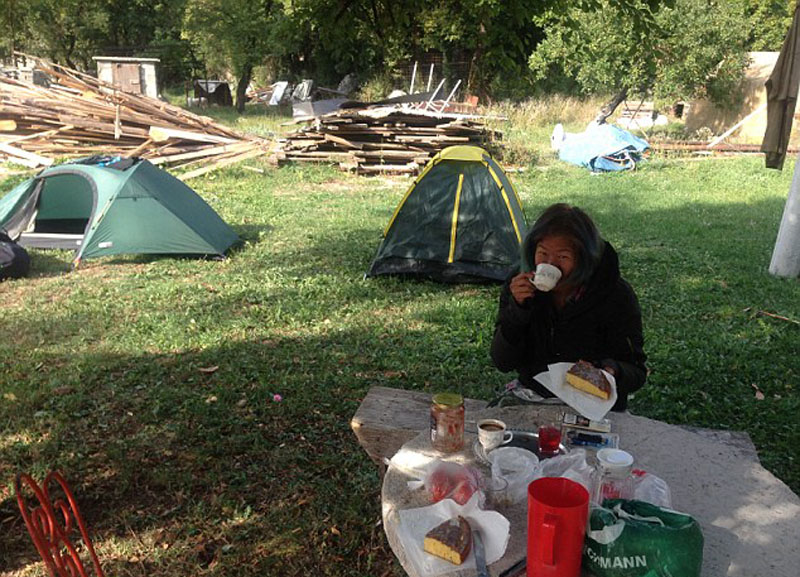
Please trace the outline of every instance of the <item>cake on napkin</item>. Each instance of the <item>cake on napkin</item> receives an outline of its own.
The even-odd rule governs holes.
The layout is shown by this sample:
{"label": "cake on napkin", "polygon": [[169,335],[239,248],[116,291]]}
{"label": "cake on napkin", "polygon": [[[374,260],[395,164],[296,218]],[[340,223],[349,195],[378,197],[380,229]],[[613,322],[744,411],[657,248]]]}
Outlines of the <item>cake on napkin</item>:
{"label": "cake on napkin", "polygon": [[460,515],[447,520],[430,530],[424,537],[424,551],[446,560],[456,565],[461,565],[469,554],[472,543],[472,535],[470,526],[467,520]]}
{"label": "cake on napkin", "polygon": [[578,361],[566,372],[566,383],[571,386],[605,400],[609,399],[611,395],[611,385],[601,370],[586,361]]}

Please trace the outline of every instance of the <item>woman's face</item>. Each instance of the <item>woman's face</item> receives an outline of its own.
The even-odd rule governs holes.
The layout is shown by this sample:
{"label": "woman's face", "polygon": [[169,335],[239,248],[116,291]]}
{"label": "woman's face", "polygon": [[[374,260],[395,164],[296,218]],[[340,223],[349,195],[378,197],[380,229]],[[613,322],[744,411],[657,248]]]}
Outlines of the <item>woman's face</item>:
{"label": "woman's face", "polygon": [[554,266],[560,269],[562,273],[562,279],[567,279],[577,265],[577,254],[574,247],[574,242],[568,237],[560,235],[544,236],[536,246],[534,257],[534,261],[535,265],[546,263]]}

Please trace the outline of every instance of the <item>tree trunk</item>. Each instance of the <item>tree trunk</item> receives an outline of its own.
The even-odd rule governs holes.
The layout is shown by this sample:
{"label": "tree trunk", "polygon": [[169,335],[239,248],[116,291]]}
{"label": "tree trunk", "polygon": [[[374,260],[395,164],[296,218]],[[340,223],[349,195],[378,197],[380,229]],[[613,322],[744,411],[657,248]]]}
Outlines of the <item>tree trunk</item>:
{"label": "tree trunk", "polygon": [[604,124],[607,118],[613,114],[616,109],[627,97],[627,89],[623,89],[613,97],[600,111],[595,120],[596,124]]}
{"label": "tree trunk", "polygon": [[487,102],[487,91],[484,81],[483,70],[484,42],[486,31],[484,24],[480,23],[478,32],[476,46],[472,56],[467,82],[466,93],[478,96],[480,101]]}
{"label": "tree trunk", "polygon": [[239,113],[243,113],[245,108],[246,96],[246,92],[250,82],[252,75],[253,68],[252,64],[246,64],[243,68],[242,73],[237,84],[236,95],[236,108]]}

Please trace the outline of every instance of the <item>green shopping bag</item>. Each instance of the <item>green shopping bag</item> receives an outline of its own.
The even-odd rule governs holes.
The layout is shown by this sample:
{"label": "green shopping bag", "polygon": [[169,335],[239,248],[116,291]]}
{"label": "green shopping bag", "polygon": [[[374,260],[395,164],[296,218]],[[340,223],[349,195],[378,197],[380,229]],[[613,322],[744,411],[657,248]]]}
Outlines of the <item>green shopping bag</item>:
{"label": "green shopping bag", "polygon": [[703,548],[703,536],[698,523],[691,516],[641,501],[618,499],[606,499],[602,508],[596,508],[591,511],[584,547],[583,567],[597,577],[699,577],[701,572]]}

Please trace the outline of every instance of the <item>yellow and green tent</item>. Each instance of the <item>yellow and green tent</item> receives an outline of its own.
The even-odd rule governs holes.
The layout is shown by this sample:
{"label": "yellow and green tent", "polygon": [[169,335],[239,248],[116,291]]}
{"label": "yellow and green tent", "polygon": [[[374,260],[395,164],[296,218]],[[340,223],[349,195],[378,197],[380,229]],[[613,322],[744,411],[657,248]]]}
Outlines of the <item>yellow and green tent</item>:
{"label": "yellow and green tent", "polygon": [[474,146],[455,146],[444,149],[433,157],[402,198],[384,231],[384,237],[366,276],[390,275],[413,276],[454,283],[502,281],[518,264],[522,239],[526,229],[525,216],[518,196],[511,182],[498,163],[482,148]]}

